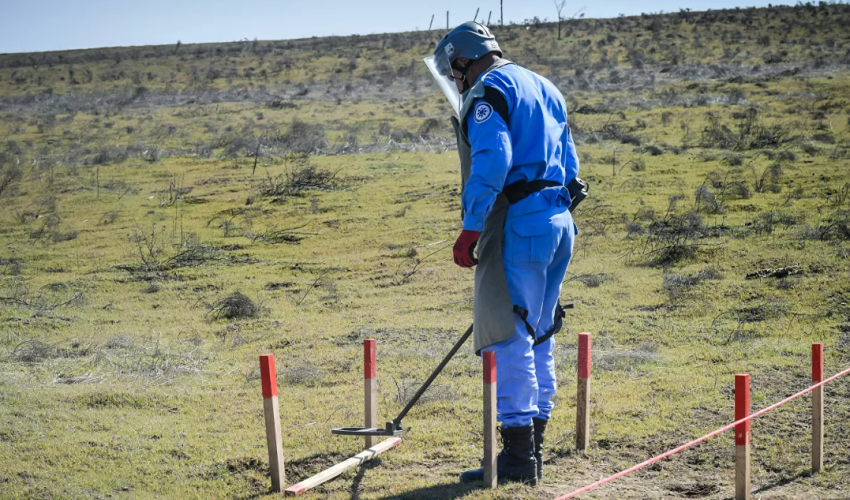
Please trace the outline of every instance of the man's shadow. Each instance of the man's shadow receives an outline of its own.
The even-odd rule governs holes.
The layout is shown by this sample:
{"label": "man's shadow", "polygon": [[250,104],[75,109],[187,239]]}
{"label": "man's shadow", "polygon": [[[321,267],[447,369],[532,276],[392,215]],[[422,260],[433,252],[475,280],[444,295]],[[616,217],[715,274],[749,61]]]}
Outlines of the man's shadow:
{"label": "man's shadow", "polygon": [[[451,500],[465,496],[475,490],[483,487],[482,485],[468,484],[462,484],[456,482],[434,485],[398,494],[383,496],[380,500],[431,500],[436,499],[447,500]],[[359,497],[352,496],[352,500]]]}
{"label": "man's shadow", "polygon": [[[462,497],[474,490],[482,487],[482,484],[462,484],[458,482],[452,482],[443,484],[434,485],[402,493],[379,497],[383,500],[431,500],[436,499],[447,500],[451,500]],[[350,500],[360,500],[360,487],[365,476],[367,470],[380,466],[380,460],[374,460],[365,463],[359,467],[350,487]]]}
{"label": "man's shadow", "polygon": [[771,483],[764,485],[759,488],[752,491],[753,494],[763,493],[772,489],[790,484],[800,479],[812,476],[812,470],[805,470],[794,475],[782,478],[779,478],[775,481]]}

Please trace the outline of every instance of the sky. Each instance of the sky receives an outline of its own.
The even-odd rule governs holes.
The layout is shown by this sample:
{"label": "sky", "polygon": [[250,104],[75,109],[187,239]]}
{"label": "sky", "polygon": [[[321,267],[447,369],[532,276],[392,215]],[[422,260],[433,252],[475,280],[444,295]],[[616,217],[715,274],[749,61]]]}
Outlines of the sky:
{"label": "sky", "polygon": [[[450,12],[449,22],[453,26],[472,19],[480,7],[479,20],[485,21],[492,10],[491,26],[497,24],[499,17],[499,0],[434,0],[413,2],[401,0],[84,0],[71,1],[50,0],[0,0],[0,53],[29,52],[85,48],[183,43],[227,42],[246,39],[273,40],[321,36],[397,32],[427,29],[434,14],[434,29],[446,27],[446,11]],[[604,1],[568,0],[563,12],[568,18],[580,10],[587,17],[615,17],[620,14],[635,15],[642,13],[677,12],[681,9],[702,10],[769,5],[769,0],[608,0]],[[517,22],[534,17],[556,19],[557,13],[552,0],[504,0],[505,22]],[[771,0],[775,4],[796,2]]]}

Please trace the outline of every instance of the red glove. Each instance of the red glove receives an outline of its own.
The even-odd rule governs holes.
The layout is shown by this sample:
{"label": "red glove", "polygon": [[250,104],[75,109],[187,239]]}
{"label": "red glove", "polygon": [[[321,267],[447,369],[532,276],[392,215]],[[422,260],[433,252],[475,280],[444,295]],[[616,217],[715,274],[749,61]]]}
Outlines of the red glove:
{"label": "red glove", "polygon": [[461,267],[468,268],[477,264],[478,260],[474,258],[473,251],[480,237],[480,232],[469,230],[463,230],[457,240],[453,248],[454,262]]}

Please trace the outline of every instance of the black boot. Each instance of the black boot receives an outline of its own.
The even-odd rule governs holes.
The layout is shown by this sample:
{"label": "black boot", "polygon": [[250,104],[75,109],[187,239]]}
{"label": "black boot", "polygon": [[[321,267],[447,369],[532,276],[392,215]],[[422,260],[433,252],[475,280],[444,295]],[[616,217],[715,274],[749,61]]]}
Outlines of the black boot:
{"label": "black boot", "polygon": [[[534,453],[534,427],[530,425],[526,427],[500,428],[503,444],[503,450],[497,455],[497,473],[499,482],[522,482],[536,487],[538,479],[536,463]],[[464,471],[460,476],[460,482],[465,483],[483,481],[484,473],[482,468]]]}
{"label": "black boot", "polygon": [[549,420],[544,419],[533,418],[534,438],[534,453],[537,469],[537,477],[538,481],[542,481],[543,477],[543,467],[542,448],[544,441],[544,434]]}

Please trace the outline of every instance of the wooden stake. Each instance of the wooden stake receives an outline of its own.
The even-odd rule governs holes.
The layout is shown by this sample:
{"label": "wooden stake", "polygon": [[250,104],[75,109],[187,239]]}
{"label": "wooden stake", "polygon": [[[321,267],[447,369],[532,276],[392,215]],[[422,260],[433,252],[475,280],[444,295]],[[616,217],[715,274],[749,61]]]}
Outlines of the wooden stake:
{"label": "wooden stake", "polygon": [[494,351],[483,351],[483,400],[484,406],[483,410],[484,426],[484,457],[483,461],[484,475],[484,488],[497,488],[498,480],[496,444],[496,424],[497,380],[496,357]]}
{"label": "wooden stake", "polygon": [[273,492],[281,492],[285,483],[284,460],[280,427],[280,417],[274,358],[272,354],[260,355],[260,363],[266,432],[272,488]]}
{"label": "wooden stake", "polygon": [[314,487],[324,483],[340,475],[347,470],[355,467],[373,458],[379,454],[396,446],[402,442],[402,438],[394,437],[385,440],[375,446],[361,452],[351,458],[313,476],[287,488],[285,492],[286,496],[296,496],[301,494]]}
{"label": "wooden stake", "polygon": [[[741,424],[738,424],[735,428],[736,458],[736,487],[735,500],[750,500],[750,420]],[[735,379],[735,421],[742,419],[750,415],[750,374],[738,374]]]}
{"label": "wooden stake", "polygon": [[579,450],[586,450],[589,442],[590,430],[589,422],[590,404],[591,348],[591,333],[579,333],[577,397],[576,428],[576,448]]}
{"label": "wooden stake", "polygon": [[[821,471],[823,464],[824,411],[823,402],[823,386],[813,389],[812,398],[812,473]],[[823,344],[817,343],[812,345],[812,379],[813,383],[820,383],[823,379]]]}
{"label": "wooden stake", "polygon": [[428,30],[430,31],[432,28],[435,15],[433,13],[432,16],[429,26]]}
{"label": "wooden stake", "polygon": [[[364,342],[364,427],[369,428],[377,427],[377,390],[376,367],[376,340],[367,338]],[[365,439],[364,447],[368,449],[374,446],[378,443],[378,436],[366,436]]]}

